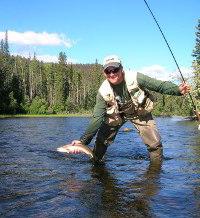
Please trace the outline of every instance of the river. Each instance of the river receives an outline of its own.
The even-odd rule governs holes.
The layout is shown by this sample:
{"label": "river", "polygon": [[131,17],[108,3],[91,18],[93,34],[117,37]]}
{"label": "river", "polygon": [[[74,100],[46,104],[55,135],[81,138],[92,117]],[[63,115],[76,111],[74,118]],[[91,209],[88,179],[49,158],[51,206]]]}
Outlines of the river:
{"label": "river", "polygon": [[131,123],[126,123],[119,132],[114,143],[108,149],[105,159],[105,164],[100,166],[94,166],[85,154],[71,155],[57,153],[56,148],[78,138],[83,132],[88,123],[90,118],[78,117],[46,118],[10,118],[0,119],[0,217],[88,217],[182,217],[199,217],[200,211],[200,132],[197,127],[197,123],[185,120],[179,117],[163,118],[155,118],[161,135],[164,147],[164,159],[161,165],[150,165],[146,149],[136,131],[124,132],[123,127],[132,128]]}

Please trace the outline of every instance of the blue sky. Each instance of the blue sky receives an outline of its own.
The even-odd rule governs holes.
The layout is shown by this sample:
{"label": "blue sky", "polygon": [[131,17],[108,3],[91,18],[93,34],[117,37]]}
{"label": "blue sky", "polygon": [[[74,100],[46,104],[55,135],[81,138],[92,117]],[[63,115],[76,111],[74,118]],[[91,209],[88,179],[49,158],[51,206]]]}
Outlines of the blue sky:
{"label": "blue sky", "polygon": [[[166,45],[143,0],[103,0],[99,1],[91,0],[36,0],[32,1],[22,0],[1,0],[0,7],[0,39],[4,37],[5,30],[8,30],[8,36],[11,53],[24,56],[33,55],[34,51],[39,59],[44,61],[51,60],[56,60],[60,51],[65,52],[69,61],[79,63],[94,63],[96,58],[100,64],[106,55],[115,54],[119,55],[123,61],[124,67],[143,72],[145,72],[151,76],[159,77],[165,79],[171,78],[170,75],[176,71],[176,66]],[[193,58],[191,55],[195,45],[195,35],[198,18],[200,18],[200,0],[147,0],[159,23],[167,39],[184,74],[190,72]]]}

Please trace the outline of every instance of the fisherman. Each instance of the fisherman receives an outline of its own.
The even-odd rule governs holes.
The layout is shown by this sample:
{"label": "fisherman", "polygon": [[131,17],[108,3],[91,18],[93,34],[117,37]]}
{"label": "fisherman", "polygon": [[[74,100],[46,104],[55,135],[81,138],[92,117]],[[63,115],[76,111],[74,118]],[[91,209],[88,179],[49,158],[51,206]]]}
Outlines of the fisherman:
{"label": "fisherman", "polygon": [[77,140],[72,141],[72,145],[76,145],[80,144],[88,145],[97,133],[94,149],[93,150],[94,162],[101,162],[109,145],[113,142],[120,128],[126,121],[130,121],[134,125],[142,139],[148,150],[149,151],[150,161],[161,161],[163,156],[163,149],[160,135],[157,128],[151,112],[153,108],[153,97],[149,91],[153,91],[164,94],[179,96],[184,95],[190,91],[190,87],[187,83],[183,83],[178,86],[171,82],[154,79],[141,73],[135,73],[132,71],[124,71],[120,58],[116,55],[112,55],[105,57],[103,64],[103,72],[106,79],[99,88],[96,99],[96,104],[94,108],[93,116],[84,134]]}

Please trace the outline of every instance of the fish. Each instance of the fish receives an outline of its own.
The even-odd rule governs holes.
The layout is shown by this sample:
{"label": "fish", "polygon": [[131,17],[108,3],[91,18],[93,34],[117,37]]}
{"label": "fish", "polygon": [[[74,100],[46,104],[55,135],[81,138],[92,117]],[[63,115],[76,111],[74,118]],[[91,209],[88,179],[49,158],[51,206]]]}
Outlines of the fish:
{"label": "fish", "polygon": [[67,153],[71,154],[75,154],[82,153],[87,154],[90,158],[94,158],[92,150],[88,147],[80,143],[76,144],[68,144],[61,147],[58,147],[57,150],[59,152]]}

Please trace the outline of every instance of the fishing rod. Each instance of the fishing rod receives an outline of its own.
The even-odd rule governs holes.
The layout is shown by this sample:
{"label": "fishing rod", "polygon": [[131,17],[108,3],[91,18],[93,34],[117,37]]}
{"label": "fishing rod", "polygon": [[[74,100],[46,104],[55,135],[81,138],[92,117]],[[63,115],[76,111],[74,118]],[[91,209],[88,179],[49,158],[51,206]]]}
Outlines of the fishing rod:
{"label": "fishing rod", "polygon": [[[150,8],[146,0],[144,0],[144,2],[146,5],[156,24],[166,44],[173,58],[179,72],[184,83],[186,82],[181,71],[177,61],[167,40],[157,20],[154,15],[154,14]],[[194,112],[196,114],[197,118],[197,119],[200,123],[200,115],[198,111],[197,112],[197,108],[190,93],[188,93],[191,100]],[[199,124],[199,128],[200,130],[200,126]]]}

